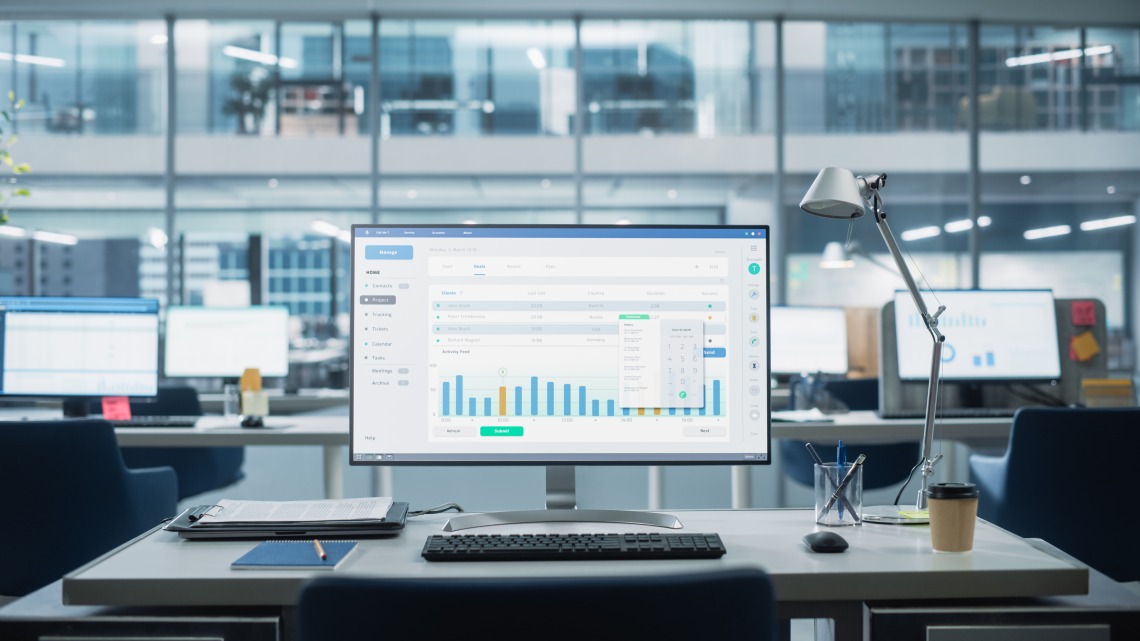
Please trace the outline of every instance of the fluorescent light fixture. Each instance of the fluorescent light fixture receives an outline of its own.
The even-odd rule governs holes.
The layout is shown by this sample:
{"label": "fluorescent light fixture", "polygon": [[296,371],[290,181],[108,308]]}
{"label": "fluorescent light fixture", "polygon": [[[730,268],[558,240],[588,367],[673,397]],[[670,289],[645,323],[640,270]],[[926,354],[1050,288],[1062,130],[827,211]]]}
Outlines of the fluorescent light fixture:
{"label": "fluorescent light fixture", "polygon": [[409,189],[406,193],[406,197],[409,199],[416,199],[418,196],[418,192],[414,189]]}
{"label": "fluorescent light fixture", "polygon": [[157,249],[164,249],[168,243],[168,237],[164,230],[154,227],[152,227],[147,229],[146,235],[148,244]]}
{"label": "fluorescent light fixture", "polygon": [[1070,225],[1058,225],[1044,228],[1031,229],[1024,232],[1023,237],[1027,240],[1033,240],[1050,237],[1066,235],[1072,232]]}
{"label": "fluorescent light fixture", "polygon": [[978,226],[983,228],[992,225],[992,219],[987,216],[978,216]]}
{"label": "fluorescent light fixture", "polygon": [[26,230],[22,228],[9,225],[0,225],[0,235],[18,238],[24,238],[27,234]]}
{"label": "fluorescent light fixture", "polygon": [[1106,189],[1107,194],[1112,195],[1116,193],[1116,187],[1112,185],[1108,185]]}
{"label": "fluorescent light fixture", "polygon": [[1019,179],[1020,184],[1027,185],[1031,184],[1032,180],[1031,176],[1027,175],[1022,175]]}
{"label": "fluorescent light fixture", "polygon": [[351,244],[351,233],[347,230],[341,230],[336,236],[337,239],[347,244]]}
{"label": "fluorescent light fixture", "polygon": [[43,231],[36,231],[32,233],[32,239],[44,242],[65,245],[76,245],[78,242],[78,238],[72,235]]}
{"label": "fluorescent light fixture", "polygon": [[[1013,67],[1044,63],[1055,61],[1073,59],[1082,57],[1082,51],[1078,49],[1069,49],[1045,53],[1021,56],[1007,58],[1005,62],[1007,67]],[[1083,49],[1083,55],[1089,56],[1110,54],[1113,50],[1113,45],[1101,45]]]}
{"label": "fluorescent light fixture", "polygon": [[666,192],[666,197],[671,200],[675,200],[678,196],[678,191],[675,189],[668,189]]}
{"label": "fluorescent light fixture", "polygon": [[927,226],[901,232],[900,236],[903,241],[911,241],[935,237],[939,236],[942,232],[941,228],[937,226]]}
{"label": "fluorescent light fixture", "polygon": [[157,45],[162,45],[168,43],[168,37],[164,34],[153,34],[149,39],[149,43]]}
{"label": "fluorescent light fixture", "polygon": [[222,54],[235,58],[242,59],[267,65],[278,65],[283,68],[293,68],[297,67],[297,61],[293,59],[284,57],[279,58],[275,55],[230,45],[222,48]]}
{"label": "fluorescent light fixture", "polygon": [[336,237],[340,234],[341,229],[335,225],[323,220],[314,220],[310,226],[313,231],[327,236]]}
{"label": "fluorescent light fixture", "polygon": [[527,49],[526,54],[532,66],[536,69],[543,69],[547,67],[547,61],[542,51],[535,47],[531,47]]}
{"label": "fluorescent light fixture", "polygon": [[1080,223],[1080,229],[1083,231],[1091,231],[1133,224],[1136,222],[1137,218],[1133,215],[1124,215],[1109,218],[1086,221]]}
{"label": "fluorescent light fixture", "polygon": [[0,61],[10,61],[14,60],[19,63],[23,63],[53,67],[65,67],[65,60],[59,58],[22,54],[13,54],[4,52],[0,52]]}
{"label": "fluorescent light fixture", "polygon": [[948,233],[957,233],[970,230],[974,225],[973,221],[969,219],[963,219],[947,222],[942,228]]}

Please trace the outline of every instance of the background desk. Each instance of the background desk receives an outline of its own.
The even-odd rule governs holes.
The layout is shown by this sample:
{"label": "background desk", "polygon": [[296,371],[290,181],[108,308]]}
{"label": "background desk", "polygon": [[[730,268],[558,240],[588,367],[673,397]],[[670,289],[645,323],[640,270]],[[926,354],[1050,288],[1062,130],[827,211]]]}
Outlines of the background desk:
{"label": "background desk", "polygon": [[[681,572],[740,566],[761,567],[772,576],[783,618],[835,618],[837,640],[861,638],[865,601],[900,599],[930,601],[995,597],[1021,597],[1086,593],[1090,582],[1087,568],[1069,559],[1057,558],[994,526],[979,521],[973,553],[936,555],[930,548],[928,527],[867,525],[841,529],[851,546],[845,554],[815,554],[806,549],[800,538],[814,529],[811,510],[673,511],[691,532],[719,532],[729,553],[717,560],[536,562],[426,563],[419,555],[427,535],[438,533],[448,515],[412,518],[403,534],[394,538],[361,540],[361,549],[336,571],[341,575],[374,575],[394,577],[561,576],[609,576]],[[66,604],[146,606],[294,606],[300,586],[313,572],[280,570],[232,571],[228,565],[257,543],[248,541],[183,541],[173,534],[155,530],[64,577],[63,599]],[[647,531],[652,529],[629,525],[568,524],[481,527],[478,532]]]}

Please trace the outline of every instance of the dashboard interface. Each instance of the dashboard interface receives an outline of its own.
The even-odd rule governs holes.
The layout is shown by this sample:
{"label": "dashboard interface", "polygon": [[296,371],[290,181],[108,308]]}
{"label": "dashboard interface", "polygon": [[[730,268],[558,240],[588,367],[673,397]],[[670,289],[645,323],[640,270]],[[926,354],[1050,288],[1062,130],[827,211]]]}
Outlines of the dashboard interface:
{"label": "dashboard interface", "polygon": [[769,463],[769,229],[764,226],[406,226],[354,225],[352,231],[351,463],[355,464],[478,463],[496,464],[649,463]]}

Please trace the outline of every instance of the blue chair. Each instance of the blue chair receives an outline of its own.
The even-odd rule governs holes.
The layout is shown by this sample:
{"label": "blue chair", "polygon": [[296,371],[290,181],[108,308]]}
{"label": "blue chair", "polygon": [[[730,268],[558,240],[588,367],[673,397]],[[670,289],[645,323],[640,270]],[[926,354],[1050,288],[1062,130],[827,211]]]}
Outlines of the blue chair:
{"label": "blue chair", "polygon": [[742,568],[685,574],[641,576],[552,578],[422,578],[408,579],[316,577],[302,586],[297,611],[298,641],[416,639],[443,636],[442,622],[453,622],[473,636],[504,641],[539,638],[545,635],[557,638],[686,640],[701,639],[766,641],[777,639],[777,618],[774,591],[768,575],[758,569]]}
{"label": "blue chair", "polygon": [[969,462],[971,478],[980,490],[978,516],[1023,537],[1041,538],[1117,581],[1140,581],[1140,552],[1135,544],[1140,530],[1140,510],[1135,509],[1137,470],[1128,461],[1140,451],[1140,408],[1022,408],[1014,415],[1006,453],[1001,456],[971,455]]}
{"label": "blue chair", "polygon": [[[179,500],[195,495],[229,486],[243,479],[244,447],[125,447],[123,451],[123,458],[129,468],[139,468],[166,466],[173,467],[178,476]],[[190,386],[160,386],[156,399],[152,402],[131,401],[131,415],[199,416],[203,414],[197,391]]]}
{"label": "blue chair", "polygon": [[176,514],[177,477],[171,468],[129,470],[124,464],[111,423],[96,419],[0,422],[0,487],[5,488],[0,518],[0,595],[23,596],[62,577],[66,573],[86,563]]}
{"label": "blue chair", "polygon": [[[860,445],[849,449],[852,459],[859,454],[866,454],[867,460],[863,467],[863,485],[865,490],[884,488],[904,481],[918,462],[921,455],[921,441],[914,441],[868,445]],[[844,379],[829,380],[824,383],[824,390],[842,402],[852,411],[875,410],[878,406],[878,378]],[[801,484],[811,487],[814,483],[814,462],[805,448],[805,441],[784,439],[779,442],[781,464],[788,477]],[[817,450],[826,462],[832,462],[829,453],[834,453],[837,443],[814,443]]]}

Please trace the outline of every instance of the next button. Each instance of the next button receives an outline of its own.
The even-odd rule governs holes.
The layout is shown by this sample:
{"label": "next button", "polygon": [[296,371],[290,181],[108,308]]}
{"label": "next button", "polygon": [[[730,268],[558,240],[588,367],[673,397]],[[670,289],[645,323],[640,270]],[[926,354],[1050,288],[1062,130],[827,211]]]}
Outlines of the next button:
{"label": "next button", "polygon": [[409,245],[366,245],[364,249],[365,251],[365,258],[369,260],[411,260],[413,257],[413,247]]}
{"label": "next button", "polygon": [[480,436],[500,437],[502,436],[515,437],[519,437],[523,436],[524,430],[523,426],[480,426]]}

